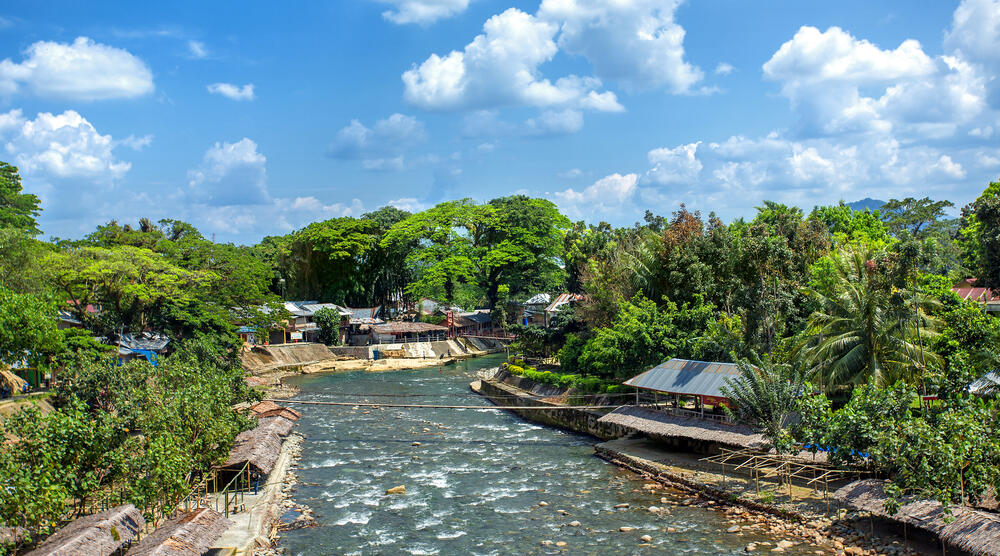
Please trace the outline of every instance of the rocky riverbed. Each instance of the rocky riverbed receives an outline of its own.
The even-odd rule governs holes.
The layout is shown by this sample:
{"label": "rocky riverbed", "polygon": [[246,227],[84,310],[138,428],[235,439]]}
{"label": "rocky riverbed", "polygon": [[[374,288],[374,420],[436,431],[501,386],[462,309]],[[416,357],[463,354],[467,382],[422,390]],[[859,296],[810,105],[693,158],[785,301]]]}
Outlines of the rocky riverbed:
{"label": "rocky riverbed", "polygon": [[[467,390],[477,370],[497,365],[497,358],[488,357],[444,367],[386,374],[359,372],[287,378],[302,390],[297,399],[321,401],[357,401],[356,407],[303,406],[297,430],[307,436],[290,495],[301,511],[289,514],[277,548],[288,554],[358,554],[381,553],[422,554],[646,554],[745,554],[747,550],[796,554],[837,554],[836,538],[815,539],[829,533],[807,522],[800,525],[723,506],[681,491],[654,484],[592,456],[594,439],[536,425],[502,411],[374,408],[364,404],[386,400],[371,394],[399,396],[412,403],[489,404]],[[402,494],[385,494],[395,486],[406,486]]]}

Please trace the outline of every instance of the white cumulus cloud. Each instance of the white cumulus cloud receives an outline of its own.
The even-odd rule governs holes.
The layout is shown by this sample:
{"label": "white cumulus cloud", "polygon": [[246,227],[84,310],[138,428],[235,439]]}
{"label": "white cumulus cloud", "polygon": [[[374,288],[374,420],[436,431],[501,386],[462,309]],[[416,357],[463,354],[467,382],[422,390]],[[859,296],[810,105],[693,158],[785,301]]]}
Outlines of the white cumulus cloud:
{"label": "white cumulus cloud", "polygon": [[570,188],[553,194],[559,207],[575,219],[585,212],[594,215],[598,218],[611,215],[617,216],[622,214],[623,210],[631,209],[631,203],[637,191],[638,174],[632,173],[623,175],[615,172],[598,180],[581,191]]}
{"label": "white cumulus cloud", "polygon": [[111,135],[99,133],[89,121],[76,111],[68,110],[60,114],[40,113],[33,119],[25,118],[19,108],[0,115],[0,141],[5,159],[19,167],[26,191],[38,195],[43,203],[42,226],[46,232],[63,231],[81,232],[93,225],[95,216],[130,169],[131,164],[118,158],[114,152],[117,146],[130,140],[117,141]]}
{"label": "white cumulus cloud", "polygon": [[256,143],[247,137],[234,143],[218,142],[207,150],[200,166],[189,171],[188,193],[198,203],[217,206],[266,204],[271,200],[267,188],[266,157],[258,151]]}
{"label": "white cumulus cloud", "polygon": [[143,61],[125,50],[98,43],[86,37],[79,37],[72,44],[40,41],[28,47],[21,62],[15,62],[8,58],[0,61],[0,94],[12,94],[24,90],[43,97],[61,98],[84,101],[138,97],[152,92],[154,88],[152,72]]}
{"label": "white cumulus cloud", "polygon": [[432,23],[437,20],[453,16],[464,12],[469,4],[469,0],[376,0],[381,3],[390,5],[394,8],[381,13],[384,18],[396,24],[410,24],[414,23],[424,25]]}
{"label": "white cumulus cloud", "polygon": [[805,135],[834,135],[853,132],[902,133],[919,138],[938,138],[953,135],[958,127],[973,123],[986,107],[986,83],[971,64],[956,56],[929,57],[916,40],[906,40],[894,49],[884,49],[866,40],[856,38],[837,26],[822,32],[814,27],[802,26],[792,39],[784,43],[763,66],[765,77],[781,84],[781,92],[790,100],[793,111],[799,117],[800,129]]}
{"label": "white cumulus cloud", "polygon": [[461,51],[453,51],[444,56],[433,54],[422,63],[405,72],[402,77],[405,86],[404,97],[409,103],[430,110],[486,109],[500,106],[579,107],[602,110],[622,110],[611,92],[597,93],[601,83],[597,78],[569,75],[553,81],[542,76],[538,67],[551,59],[559,51],[554,39],[558,29],[558,24],[545,21],[514,8],[510,9],[490,18],[483,26],[483,34],[479,35]]}
{"label": "white cumulus cloud", "polygon": [[215,83],[207,86],[207,92],[220,95],[236,101],[246,101],[255,99],[254,84],[248,84],[241,86],[228,83]]}
{"label": "white cumulus cloud", "polygon": [[703,77],[703,71],[684,60],[684,28],[674,20],[674,13],[681,1],[647,0],[543,0],[538,11],[538,19],[554,22],[562,28],[557,44],[566,52],[584,56],[593,66],[597,77],[607,81],[615,81],[628,88],[648,88],[664,86],[676,93],[688,93]]}

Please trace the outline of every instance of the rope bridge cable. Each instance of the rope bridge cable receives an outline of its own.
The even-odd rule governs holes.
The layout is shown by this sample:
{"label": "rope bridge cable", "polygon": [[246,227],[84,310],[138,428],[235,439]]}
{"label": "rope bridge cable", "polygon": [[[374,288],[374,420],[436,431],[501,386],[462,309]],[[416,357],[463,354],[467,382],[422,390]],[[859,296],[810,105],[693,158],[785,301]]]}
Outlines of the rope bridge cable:
{"label": "rope bridge cable", "polygon": [[[376,394],[354,393],[324,393],[323,397],[358,397],[362,398],[371,397],[398,398],[423,397],[468,397],[470,394],[463,392],[455,392],[451,393],[425,394]],[[613,397],[634,397],[634,393],[615,393],[611,394],[593,394],[581,395],[571,394],[566,396],[572,398],[590,398]],[[549,395],[537,394],[524,394],[520,395],[491,395],[491,397],[516,398],[543,398],[560,397],[565,394],[553,394]]]}
{"label": "rope bridge cable", "polygon": [[351,407],[380,408],[419,408],[452,409],[491,410],[547,410],[612,409],[622,407],[618,405],[583,406],[489,406],[467,405],[439,405],[417,404],[366,403],[360,402],[332,402],[267,399],[263,400],[286,404],[292,403],[296,404]]}

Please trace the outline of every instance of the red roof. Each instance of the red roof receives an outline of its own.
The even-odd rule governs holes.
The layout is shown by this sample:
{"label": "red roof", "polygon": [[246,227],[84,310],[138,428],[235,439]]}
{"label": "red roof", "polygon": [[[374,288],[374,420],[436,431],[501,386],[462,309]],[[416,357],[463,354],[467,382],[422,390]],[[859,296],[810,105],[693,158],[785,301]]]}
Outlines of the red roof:
{"label": "red roof", "polygon": [[1000,302],[1000,296],[994,291],[987,288],[979,287],[975,286],[976,278],[964,279],[960,284],[951,289],[964,300],[994,302]]}

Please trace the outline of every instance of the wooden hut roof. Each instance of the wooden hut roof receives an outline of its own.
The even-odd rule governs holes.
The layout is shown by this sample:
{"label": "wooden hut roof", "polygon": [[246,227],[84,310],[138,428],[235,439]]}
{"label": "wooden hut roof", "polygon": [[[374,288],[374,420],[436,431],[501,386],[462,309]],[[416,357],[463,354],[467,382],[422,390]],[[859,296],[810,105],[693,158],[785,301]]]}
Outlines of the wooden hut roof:
{"label": "wooden hut roof", "polygon": [[141,512],[130,503],[74,520],[51,535],[39,546],[28,554],[28,556],[75,556],[83,554],[110,554],[116,551],[126,542],[134,538],[145,524]]}
{"label": "wooden hut roof", "polygon": [[249,409],[259,419],[265,417],[280,415],[294,421],[298,420],[301,416],[299,412],[287,407],[279,405],[272,401],[262,401],[252,405]]}
{"label": "wooden hut roof", "polygon": [[993,513],[961,506],[951,506],[951,521],[947,521],[948,516],[944,508],[939,502],[931,500],[921,500],[910,497],[900,501],[900,506],[897,514],[889,515],[885,508],[885,502],[888,498],[884,491],[885,481],[874,479],[866,479],[851,483],[839,489],[833,494],[834,498],[858,510],[869,512],[875,515],[920,528],[935,534],[947,542],[971,554],[978,556],[1000,556],[1000,516]]}
{"label": "wooden hut roof", "polygon": [[271,472],[279,456],[281,448],[281,438],[270,426],[259,426],[254,429],[242,432],[236,437],[233,447],[227,460],[218,467],[225,469],[239,469],[248,463],[256,471],[265,475]]}
{"label": "wooden hut roof", "polygon": [[597,422],[612,423],[632,428],[645,434],[666,437],[679,437],[712,442],[740,448],[762,448],[766,443],[762,435],[755,433],[748,427],[741,425],[730,425],[694,418],[675,416],[662,412],[631,406],[622,406],[600,418]]}
{"label": "wooden hut roof", "polygon": [[225,533],[232,523],[217,511],[209,508],[200,508],[193,511],[181,514],[165,522],[151,534],[141,540],[138,544],[127,551],[126,556],[201,556]]}

